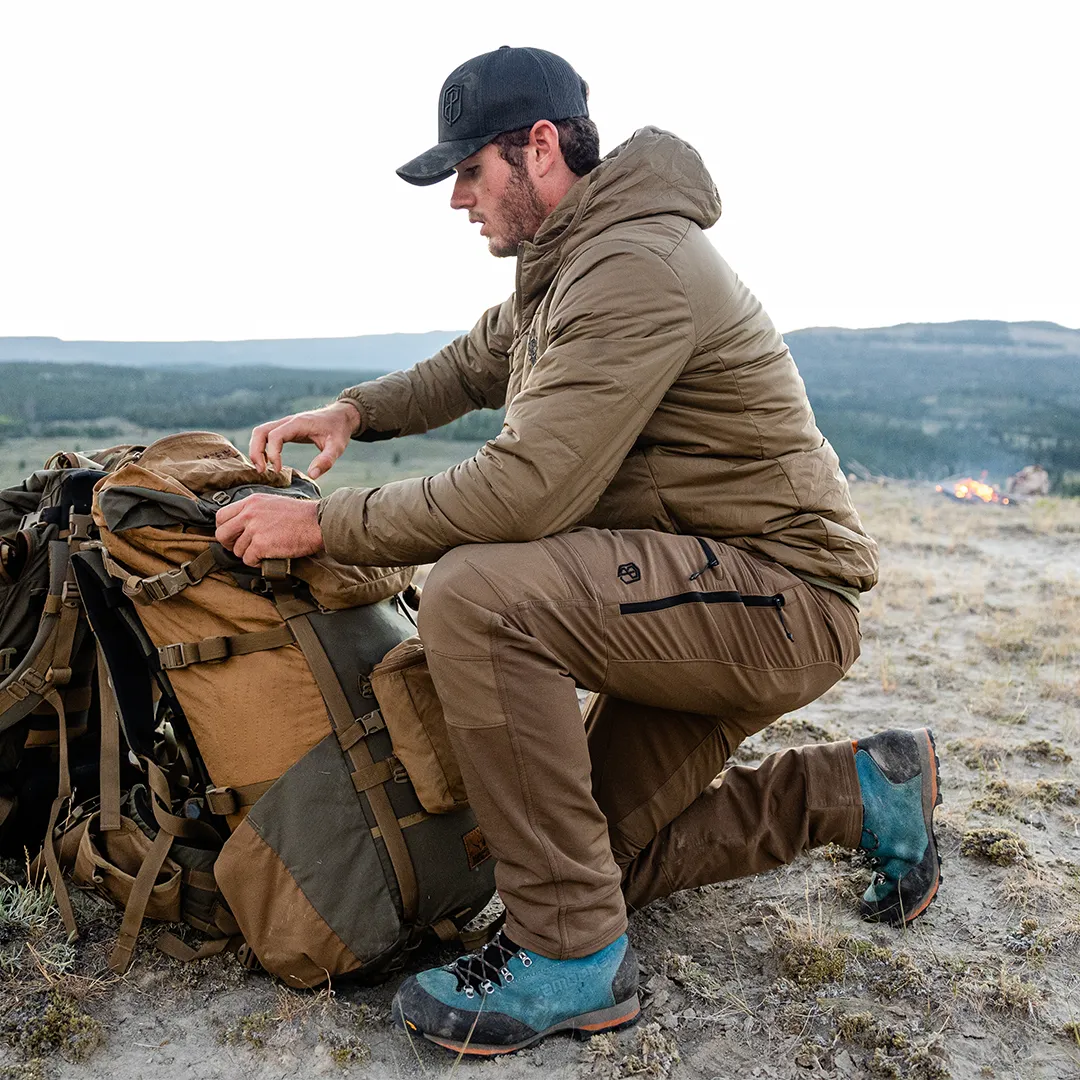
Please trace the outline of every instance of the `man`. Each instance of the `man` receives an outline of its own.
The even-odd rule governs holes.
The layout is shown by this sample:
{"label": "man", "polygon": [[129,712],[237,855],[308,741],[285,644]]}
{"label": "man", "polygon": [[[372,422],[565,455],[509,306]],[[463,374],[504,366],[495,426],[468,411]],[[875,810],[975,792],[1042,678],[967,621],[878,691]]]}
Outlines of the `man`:
{"label": "man", "polygon": [[[337,403],[255,428],[250,453],[257,465],[279,467],[283,442],[308,440],[320,447],[311,474],[324,473],[348,444],[425,431],[479,407],[507,406],[503,431],[467,461],[437,476],[335,492],[316,506],[264,495],[221,510],[218,536],[248,562],[326,549],[339,560],[371,564],[436,562],[424,591],[419,627],[472,805],[494,855],[507,918],[501,934],[481,952],[406,980],[394,1001],[396,1021],[449,1048],[485,1054],[514,1050],[556,1030],[603,1032],[637,1017],[637,965],[626,937],[626,911],[673,891],[778,866],[811,845],[833,842],[870,851],[879,869],[862,902],[865,915],[901,924],[923,912],[937,890],[939,874],[931,820],[938,797],[934,742],[926,729],[790,750],[715,778],[740,740],[824,693],[859,655],[858,595],[877,581],[876,547],[861,527],[834,453],[817,428],[791,355],[764,311],[703,235],[721,213],[715,187],[694,149],[666,132],[646,127],[600,162],[583,81],[563,59],[541,50],[501,48],[459,66],[442,85],[438,144],[397,171],[412,184],[430,184],[455,175],[451,206],[468,212],[495,255],[518,258],[517,291],[462,337],[414,368],[345,390]],[[596,693],[582,725],[575,686]]]}

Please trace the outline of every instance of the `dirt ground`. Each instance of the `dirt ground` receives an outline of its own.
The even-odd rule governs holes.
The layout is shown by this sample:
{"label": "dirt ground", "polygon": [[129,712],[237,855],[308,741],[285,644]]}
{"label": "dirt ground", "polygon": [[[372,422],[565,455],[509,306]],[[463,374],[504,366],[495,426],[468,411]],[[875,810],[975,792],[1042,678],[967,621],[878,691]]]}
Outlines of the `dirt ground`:
{"label": "dirt ground", "polygon": [[[833,848],[815,850],[777,872],[684,893],[633,915],[630,932],[643,964],[643,1019],[637,1027],[581,1043],[559,1037],[509,1058],[465,1062],[390,1030],[386,1017],[393,988],[339,984],[316,994],[290,991],[224,957],[184,966],[155,953],[147,930],[135,966],[123,980],[109,977],[104,963],[119,917],[91,895],[78,897],[84,936],[73,947],[63,943],[49,900],[20,887],[20,868],[5,864],[0,890],[0,1077],[137,1078],[420,1077],[685,1078],[1015,1078],[1080,1078],[1080,800],[1080,501],[1046,499],[1016,507],[956,504],[928,489],[857,485],[856,501],[882,549],[882,584],[865,598],[863,656],[846,679],[815,704],[788,716],[736,752],[748,764],[783,746],[863,734],[884,728],[931,725],[937,736],[945,801],[936,818],[945,881],[930,911],[905,932],[860,922],[855,904],[871,873],[859,855]],[[432,952],[415,957],[415,967],[449,958]]]}

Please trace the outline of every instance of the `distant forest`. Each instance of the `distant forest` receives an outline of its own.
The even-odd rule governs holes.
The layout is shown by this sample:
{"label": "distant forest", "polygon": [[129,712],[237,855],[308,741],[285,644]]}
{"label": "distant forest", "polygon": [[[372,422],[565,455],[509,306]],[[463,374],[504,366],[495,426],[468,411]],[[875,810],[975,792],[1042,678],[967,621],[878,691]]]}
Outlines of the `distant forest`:
{"label": "distant forest", "polygon": [[[809,330],[787,335],[823,432],[832,442],[846,468],[856,461],[873,473],[927,480],[986,471],[997,480],[1036,460],[1049,470],[1056,491],[1080,495],[1080,347],[1080,334],[1047,324],[971,323],[924,328],[902,327],[879,331]],[[29,436],[82,441],[84,447],[122,439],[133,426],[163,430],[201,429],[234,431],[334,399],[341,388],[379,372],[302,370],[260,366],[143,368],[40,361],[0,363],[0,440]],[[477,445],[499,433],[502,413],[481,410],[440,429],[437,435]]]}

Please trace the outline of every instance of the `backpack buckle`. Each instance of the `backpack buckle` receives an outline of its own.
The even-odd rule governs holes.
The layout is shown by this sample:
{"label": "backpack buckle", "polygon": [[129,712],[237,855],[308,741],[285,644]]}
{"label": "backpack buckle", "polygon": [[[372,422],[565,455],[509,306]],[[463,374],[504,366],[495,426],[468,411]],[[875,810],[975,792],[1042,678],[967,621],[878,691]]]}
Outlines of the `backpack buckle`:
{"label": "backpack buckle", "polygon": [[144,579],[141,584],[143,593],[153,602],[157,602],[168,599],[194,584],[188,572],[186,564],[173,570],[164,572]]}
{"label": "backpack buckle", "polygon": [[161,668],[165,670],[173,670],[185,668],[200,661],[198,643],[183,642],[161,646],[157,650]]}
{"label": "backpack buckle", "polygon": [[11,673],[15,667],[15,658],[17,650],[12,647],[9,647],[0,649],[0,676],[5,676]]}
{"label": "backpack buckle", "polygon": [[91,528],[94,523],[91,514],[79,514],[72,508],[69,515],[69,540],[91,540]]}
{"label": "backpack buckle", "polygon": [[268,558],[261,561],[260,570],[262,578],[268,582],[281,581],[287,580],[291,573],[291,558]]}
{"label": "backpack buckle", "polygon": [[225,787],[206,788],[205,794],[206,804],[212,814],[223,816],[235,815],[239,809],[239,802],[235,790]]}
{"label": "backpack buckle", "polygon": [[359,722],[368,734],[385,728],[385,721],[380,710],[378,708],[359,718]]}
{"label": "backpack buckle", "polygon": [[15,680],[6,688],[7,692],[18,701],[22,701],[33,693],[39,693],[47,687],[48,679],[32,668],[25,671],[19,678]]}

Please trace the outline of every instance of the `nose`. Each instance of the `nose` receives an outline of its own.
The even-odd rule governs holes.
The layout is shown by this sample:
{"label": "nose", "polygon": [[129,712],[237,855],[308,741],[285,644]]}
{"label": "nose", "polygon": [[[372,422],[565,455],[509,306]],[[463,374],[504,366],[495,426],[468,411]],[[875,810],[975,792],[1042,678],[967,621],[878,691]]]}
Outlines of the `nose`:
{"label": "nose", "polygon": [[450,202],[451,209],[465,209],[475,205],[475,197],[469,192],[468,187],[461,176],[456,176]]}

